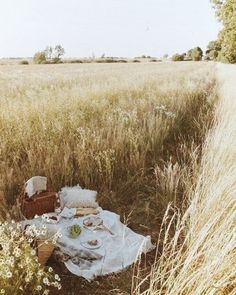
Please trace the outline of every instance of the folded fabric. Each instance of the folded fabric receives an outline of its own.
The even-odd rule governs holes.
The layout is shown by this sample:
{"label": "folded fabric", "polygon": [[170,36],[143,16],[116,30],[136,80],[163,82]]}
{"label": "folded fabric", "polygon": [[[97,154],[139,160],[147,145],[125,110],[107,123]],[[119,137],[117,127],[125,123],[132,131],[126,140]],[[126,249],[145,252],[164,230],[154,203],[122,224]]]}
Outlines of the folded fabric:
{"label": "folded fabric", "polygon": [[34,176],[27,181],[25,185],[25,191],[29,198],[30,198],[35,194],[39,193],[46,190],[47,188],[47,177],[39,176]]}
{"label": "folded fabric", "polygon": [[64,207],[60,214],[58,214],[62,217],[67,218],[71,218],[75,216],[76,214],[76,208],[70,208]]}
{"label": "folded fabric", "polygon": [[72,246],[68,246],[68,245],[62,242],[59,242],[58,245],[56,256],[58,261],[62,261],[65,262],[69,260],[70,259],[73,264],[78,266],[81,270],[91,268],[93,265],[94,261],[99,261],[104,257],[98,253],[84,249],[82,249],[78,250],[78,249]]}
{"label": "folded fabric", "polygon": [[88,207],[92,208],[96,208],[98,207],[98,203],[96,201],[97,192],[92,190],[84,189],[82,189],[78,184],[77,186],[71,187],[66,187],[62,188],[59,194],[61,205],[62,208],[66,207],[69,208],[84,208]]}

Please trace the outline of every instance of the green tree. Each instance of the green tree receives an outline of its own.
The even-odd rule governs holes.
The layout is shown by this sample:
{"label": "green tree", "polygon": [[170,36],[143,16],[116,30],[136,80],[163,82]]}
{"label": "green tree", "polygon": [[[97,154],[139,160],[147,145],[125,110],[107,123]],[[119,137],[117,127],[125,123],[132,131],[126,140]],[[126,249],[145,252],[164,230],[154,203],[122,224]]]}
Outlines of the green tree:
{"label": "green tree", "polygon": [[192,59],[192,50],[194,49],[189,49],[191,50],[188,50],[187,54],[187,58]]}
{"label": "green tree", "polygon": [[234,0],[211,0],[212,4],[213,3],[216,10],[216,14],[218,18],[222,23],[223,24],[223,28],[219,34],[218,38],[218,42],[219,42],[221,46],[221,50],[219,52],[218,56],[218,60],[229,63],[236,63],[236,1]]}
{"label": "green tree", "polygon": [[59,60],[65,53],[65,49],[60,45],[56,45],[54,49],[54,58],[58,58]]}
{"label": "green tree", "polygon": [[38,64],[42,64],[46,63],[46,57],[45,52],[41,51],[40,52],[36,52],[33,58],[34,63]]}
{"label": "green tree", "polygon": [[195,47],[197,48],[193,48],[190,52],[192,61],[193,60],[194,61],[198,61],[202,60],[203,54],[203,52],[201,48],[199,47]]}
{"label": "green tree", "polygon": [[45,53],[46,59],[47,59],[51,60],[52,59],[53,51],[54,50],[52,46],[47,46],[44,51]]}
{"label": "green tree", "polygon": [[219,41],[215,40],[216,41],[210,41],[207,47],[206,54],[206,58],[210,60],[217,60],[217,59],[219,55],[220,50],[221,52],[221,43],[220,45]]}
{"label": "green tree", "polygon": [[59,63],[61,59],[61,58],[65,53],[65,49],[60,45],[56,45],[54,49],[53,47],[53,53],[52,51],[53,57],[53,63]]}

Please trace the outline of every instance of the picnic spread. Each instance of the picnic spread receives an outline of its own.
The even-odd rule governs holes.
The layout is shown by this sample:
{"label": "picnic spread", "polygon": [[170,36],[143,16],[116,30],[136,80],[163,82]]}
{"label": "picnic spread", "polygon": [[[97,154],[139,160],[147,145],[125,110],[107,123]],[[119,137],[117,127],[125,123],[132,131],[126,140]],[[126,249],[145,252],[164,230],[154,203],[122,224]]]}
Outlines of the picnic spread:
{"label": "picnic spread", "polygon": [[[72,187],[63,187],[56,196],[59,201],[59,206],[55,201],[55,194],[48,192],[44,178],[35,176],[26,183],[25,190],[25,198],[22,207],[22,214],[27,213],[28,217],[22,221],[22,226],[34,225],[40,229],[46,229],[48,237],[57,235],[55,247],[55,257],[59,257],[69,271],[88,280],[91,280],[98,276],[102,276],[112,273],[119,272],[136,262],[142,253],[146,253],[154,248],[151,242],[151,236],[143,236],[134,232],[120,221],[120,216],[115,213],[102,209],[96,201],[97,193],[98,192],[86,189],[82,189],[79,185]],[[51,211],[51,205],[49,201],[46,201],[47,205],[43,209],[43,205],[39,202],[45,202],[45,195],[47,199],[47,192],[49,200],[53,199],[55,204],[54,212]],[[45,212],[41,215],[37,214],[34,218],[29,212],[31,207],[34,214],[37,209],[33,203],[37,203],[40,213]],[[39,200],[42,195],[42,201]]]}

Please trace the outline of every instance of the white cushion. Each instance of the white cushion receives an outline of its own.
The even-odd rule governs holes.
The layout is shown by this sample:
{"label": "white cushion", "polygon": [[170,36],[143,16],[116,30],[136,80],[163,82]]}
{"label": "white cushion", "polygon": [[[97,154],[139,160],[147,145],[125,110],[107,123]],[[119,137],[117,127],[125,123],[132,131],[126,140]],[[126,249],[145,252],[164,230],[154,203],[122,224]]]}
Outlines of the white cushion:
{"label": "white cushion", "polygon": [[96,202],[97,192],[92,190],[85,189],[81,189],[81,187],[80,186],[77,186],[73,187],[63,187],[59,193],[61,205],[62,208],[66,207],[69,208],[88,208],[86,207],[96,208],[98,207],[98,203]]}

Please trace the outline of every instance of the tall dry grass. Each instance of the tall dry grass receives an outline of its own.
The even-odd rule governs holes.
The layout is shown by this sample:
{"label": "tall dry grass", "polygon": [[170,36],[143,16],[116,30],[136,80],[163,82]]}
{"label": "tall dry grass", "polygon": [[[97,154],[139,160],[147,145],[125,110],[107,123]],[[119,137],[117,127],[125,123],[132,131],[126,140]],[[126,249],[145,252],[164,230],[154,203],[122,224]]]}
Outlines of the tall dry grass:
{"label": "tall dry grass", "polygon": [[192,63],[164,64],[82,65],[6,66],[0,67],[0,98],[1,102],[0,117],[0,189],[10,202],[13,203],[25,180],[36,174],[47,175],[56,191],[63,186],[79,183],[84,186],[98,190],[102,206],[119,211],[136,209],[133,214],[143,223],[146,215],[150,219],[160,218],[169,201],[182,202],[186,178],[191,178],[194,174],[191,167],[192,156],[202,141],[211,121],[215,96],[215,87],[213,65]]}
{"label": "tall dry grass", "polygon": [[[227,295],[236,294],[236,234],[235,230],[236,222],[236,125],[235,117],[236,111],[236,88],[235,84],[236,70],[235,66],[223,65],[218,65],[217,71],[220,98],[216,111],[214,128],[209,132],[204,145],[199,174],[194,190],[190,192],[190,205],[182,216],[179,211],[172,212],[169,206],[163,222],[163,231],[160,235],[162,242],[162,254],[156,261],[149,276],[143,281],[136,281],[136,285],[133,290],[134,294],[151,295],[176,295],[180,294],[193,295]],[[175,234],[171,239],[170,230],[175,225]],[[144,292],[142,289],[142,285],[149,282]]]}

